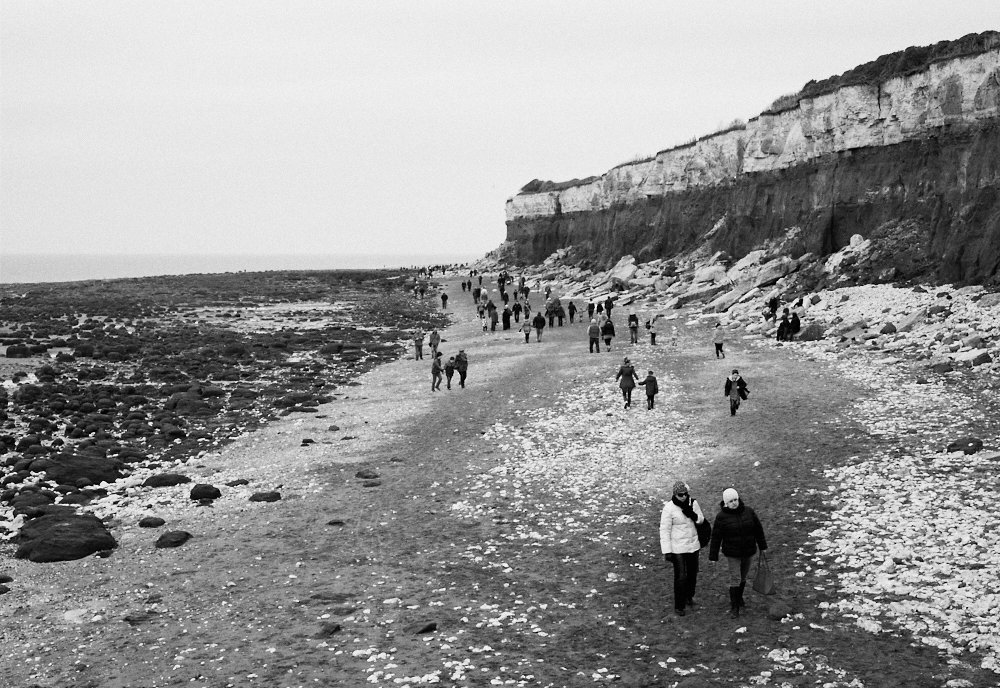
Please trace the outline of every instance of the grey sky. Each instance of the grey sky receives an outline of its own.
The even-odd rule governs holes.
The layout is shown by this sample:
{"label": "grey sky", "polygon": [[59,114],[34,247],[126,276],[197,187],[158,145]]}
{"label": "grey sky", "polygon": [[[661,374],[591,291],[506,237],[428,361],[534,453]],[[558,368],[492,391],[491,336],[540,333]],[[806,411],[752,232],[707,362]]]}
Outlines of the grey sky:
{"label": "grey sky", "polygon": [[749,119],[781,95],[889,52],[1000,27],[1000,4],[994,0],[950,2],[889,1],[677,2],[273,2],[0,0],[0,249],[6,253],[484,253],[504,240],[504,200],[533,178],[560,180],[591,175],[713,130],[736,118]]}

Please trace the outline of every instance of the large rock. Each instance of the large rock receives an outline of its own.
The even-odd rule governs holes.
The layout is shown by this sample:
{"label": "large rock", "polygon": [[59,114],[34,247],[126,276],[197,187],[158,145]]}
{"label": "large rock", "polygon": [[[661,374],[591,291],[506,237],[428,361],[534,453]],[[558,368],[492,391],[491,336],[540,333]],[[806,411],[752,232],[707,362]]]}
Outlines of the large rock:
{"label": "large rock", "polygon": [[819,324],[815,322],[810,322],[801,329],[797,337],[801,341],[818,341],[824,337],[823,327]]}
{"label": "large rock", "polygon": [[145,487],[168,487],[191,482],[191,478],[187,476],[179,474],[157,474],[148,477],[142,484]]}
{"label": "large rock", "polygon": [[73,455],[60,453],[52,456],[37,460],[32,463],[31,471],[43,471],[48,479],[60,484],[77,484],[82,478],[90,482],[88,484],[110,483],[123,478],[123,462],[117,459],[88,455]]}
{"label": "large rock", "polygon": [[88,556],[96,552],[117,548],[117,542],[99,519],[89,514],[50,514],[27,522],[21,529],[16,539],[19,546],[14,556],[39,563],[74,560]]}

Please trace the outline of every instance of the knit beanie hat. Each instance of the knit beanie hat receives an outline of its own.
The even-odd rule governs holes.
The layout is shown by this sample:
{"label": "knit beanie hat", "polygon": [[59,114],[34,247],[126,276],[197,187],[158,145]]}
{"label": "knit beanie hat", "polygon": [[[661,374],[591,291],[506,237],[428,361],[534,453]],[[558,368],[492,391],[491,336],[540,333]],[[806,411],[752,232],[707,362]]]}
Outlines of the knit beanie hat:
{"label": "knit beanie hat", "polygon": [[688,492],[688,488],[686,484],[682,481],[678,481],[673,485],[673,489],[672,491],[674,495],[686,493]]}
{"label": "knit beanie hat", "polygon": [[728,488],[724,490],[722,497],[723,501],[726,502],[739,499],[739,494],[734,488]]}

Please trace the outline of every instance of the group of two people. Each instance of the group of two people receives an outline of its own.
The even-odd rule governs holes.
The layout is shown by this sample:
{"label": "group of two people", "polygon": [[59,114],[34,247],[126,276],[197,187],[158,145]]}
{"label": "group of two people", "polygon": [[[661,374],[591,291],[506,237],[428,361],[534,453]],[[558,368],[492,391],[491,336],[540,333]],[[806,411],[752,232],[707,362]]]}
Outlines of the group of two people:
{"label": "group of two people", "polygon": [[456,355],[450,357],[442,364],[442,353],[435,348],[431,369],[432,379],[432,391],[439,391],[443,377],[446,377],[447,389],[451,389],[452,380],[455,372],[459,373],[459,385],[464,389],[468,370],[468,357],[463,348]]}
{"label": "group of two people", "polygon": [[[753,557],[768,548],[762,525],[755,511],[745,504],[735,488],[727,488],[722,494],[719,510],[712,524],[708,558],[710,562],[718,562],[720,553],[725,557],[728,567],[730,615],[737,618],[745,605],[744,592]],[[708,522],[698,502],[693,498],[686,483],[679,481],[674,484],[671,499],[665,503],[661,515],[659,532],[661,549],[665,559],[673,568],[674,609],[677,615],[684,616],[687,609],[694,607],[700,552],[703,546],[697,529]]]}

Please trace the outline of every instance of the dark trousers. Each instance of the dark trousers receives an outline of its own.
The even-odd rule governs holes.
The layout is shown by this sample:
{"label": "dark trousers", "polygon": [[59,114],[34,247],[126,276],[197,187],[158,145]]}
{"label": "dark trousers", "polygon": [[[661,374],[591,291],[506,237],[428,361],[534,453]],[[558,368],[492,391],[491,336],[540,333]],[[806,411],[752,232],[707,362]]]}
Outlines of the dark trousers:
{"label": "dark trousers", "polygon": [[590,337],[590,345],[589,352],[591,353],[596,352],[600,353],[600,342],[599,338],[595,337]]}
{"label": "dark trousers", "polygon": [[459,380],[460,387],[464,388],[467,375],[467,370],[458,370],[459,375],[460,379]]}
{"label": "dark trousers", "polygon": [[631,343],[635,345],[638,341],[638,326],[629,328],[630,331]]}
{"label": "dark trousers", "polygon": [[699,551],[691,553],[671,554],[674,574],[674,601],[675,609],[682,610],[693,600],[695,594],[699,565]]}
{"label": "dark trousers", "polygon": [[445,372],[447,383],[447,388],[451,390],[451,383],[454,372],[454,370],[450,371],[450,373],[447,369]]}
{"label": "dark trousers", "polygon": [[622,388],[622,392],[624,403],[625,401],[626,406],[630,406],[631,402],[632,392],[634,388]]}
{"label": "dark trousers", "polygon": [[723,350],[723,343],[715,343],[715,352],[717,358],[726,358]]}
{"label": "dark trousers", "polygon": [[651,345],[655,345],[656,337],[656,333],[650,333],[650,341]]}
{"label": "dark trousers", "polygon": [[650,410],[654,408],[654,402],[655,396],[653,395],[647,395],[647,409]]}
{"label": "dark trousers", "polygon": [[740,400],[738,397],[734,398],[735,397],[730,397],[730,405],[731,415],[734,416],[736,415],[736,412],[740,405]]}

